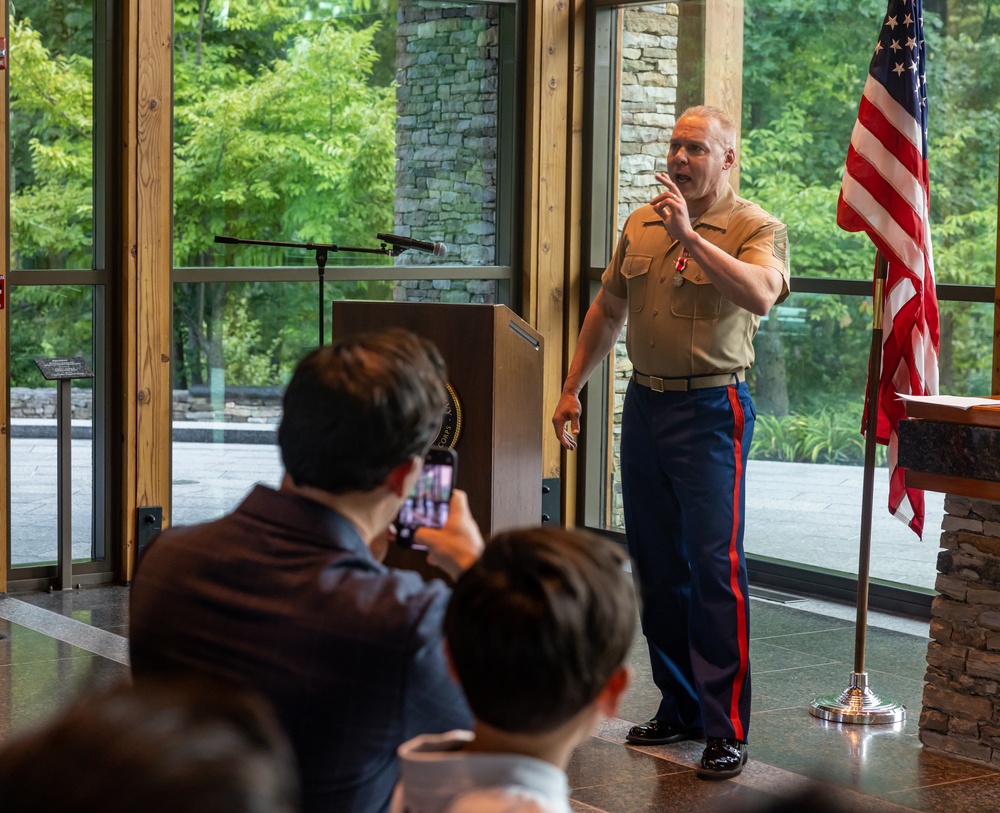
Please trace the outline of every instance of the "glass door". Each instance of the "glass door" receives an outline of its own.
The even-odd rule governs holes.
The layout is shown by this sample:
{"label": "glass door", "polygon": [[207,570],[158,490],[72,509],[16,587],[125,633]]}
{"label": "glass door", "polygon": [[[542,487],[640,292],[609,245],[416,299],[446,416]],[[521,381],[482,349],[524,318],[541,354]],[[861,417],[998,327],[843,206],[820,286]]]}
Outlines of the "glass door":
{"label": "glass door", "polygon": [[[749,0],[742,7],[742,70],[729,81],[740,89],[739,193],[786,222],[791,236],[791,296],[768,314],[754,340],[756,359],[746,378],[759,412],[747,472],[746,550],[752,578],[778,578],[836,594],[855,575],[859,557],[864,444],[860,431],[871,336],[871,285],[874,251],[866,236],[844,232],[835,225],[841,173],[885,0],[856,4],[820,3],[821,16],[832,25],[816,29],[817,7]],[[982,395],[990,393],[997,235],[997,164],[1000,111],[1000,25],[990,17],[988,2],[926,4],[924,15],[934,82],[929,75],[931,178],[931,225],[941,317],[940,388],[945,395]],[[591,145],[590,239],[585,247],[593,296],[626,215],[654,194],[653,174],[665,156],[673,123],[687,105],[709,98],[713,66],[699,44],[712,41],[704,27],[717,24],[720,5],[708,0],[643,4],[598,0],[592,22]],[[917,606],[926,607],[934,585],[944,494],[927,492],[923,541],[887,512],[888,480],[883,446],[875,479],[871,563],[872,588],[906,592]],[[623,394],[632,371],[621,341],[603,380],[596,374],[589,385],[584,518],[589,526],[610,533],[624,533],[618,447]],[[956,120],[974,123],[955,129]]]}
{"label": "glass door", "polygon": [[[7,93],[10,114],[3,119],[9,130],[6,200],[9,218],[5,307],[7,378],[7,487],[3,496],[7,510],[7,579],[22,587],[47,586],[56,572],[62,521],[69,517],[74,585],[109,578],[112,569],[105,530],[106,416],[105,300],[108,283],[104,248],[104,154],[94,146],[107,143],[104,92],[106,49],[96,46],[107,42],[106,4],[92,0],[22,0],[4,5],[8,44]],[[40,368],[50,359],[82,359],[69,385],[44,377]],[[56,410],[62,400],[70,401],[68,429]],[[93,377],[79,374],[85,366]]]}

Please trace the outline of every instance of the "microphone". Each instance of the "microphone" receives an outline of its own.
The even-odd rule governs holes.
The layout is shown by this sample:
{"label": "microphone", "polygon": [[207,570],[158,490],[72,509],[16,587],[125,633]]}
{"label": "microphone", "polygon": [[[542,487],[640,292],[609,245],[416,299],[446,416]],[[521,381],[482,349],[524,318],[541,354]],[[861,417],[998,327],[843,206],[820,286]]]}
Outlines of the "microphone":
{"label": "microphone", "polygon": [[447,252],[447,247],[441,243],[432,243],[425,241],[418,240],[408,237],[382,233],[377,233],[376,238],[393,246],[398,253],[404,250],[411,249],[432,254],[437,257],[444,257]]}

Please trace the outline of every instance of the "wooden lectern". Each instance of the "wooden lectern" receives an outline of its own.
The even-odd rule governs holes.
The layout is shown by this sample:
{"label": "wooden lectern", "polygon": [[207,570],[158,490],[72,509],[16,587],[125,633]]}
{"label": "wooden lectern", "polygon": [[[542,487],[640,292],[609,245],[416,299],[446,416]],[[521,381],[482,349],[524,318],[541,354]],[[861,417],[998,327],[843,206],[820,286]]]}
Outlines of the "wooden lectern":
{"label": "wooden lectern", "polygon": [[[898,463],[905,470],[905,483],[909,487],[996,501],[1000,501],[1000,408],[987,406],[973,406],[965,408],[940,403],[927,399],[905,401],[906,419],[899,422]],[[999,402],[1000,396],[983,396]]]}
{"label": "wooden lectern", "polygon": [[[458,401],[461,422],[457,429],[457,486],[468,493],[471,510],[485,536],[508,528],[540,524],[542,491],[543,367],[542,336],[504,305],[397,303],[339,301],[332,304],[332,339],[355,333],[391,327],[403,327],[436,343],[447,365],[448,381]],[[440,574],[425,564],[425,555],[392,547],[388,563]]]}

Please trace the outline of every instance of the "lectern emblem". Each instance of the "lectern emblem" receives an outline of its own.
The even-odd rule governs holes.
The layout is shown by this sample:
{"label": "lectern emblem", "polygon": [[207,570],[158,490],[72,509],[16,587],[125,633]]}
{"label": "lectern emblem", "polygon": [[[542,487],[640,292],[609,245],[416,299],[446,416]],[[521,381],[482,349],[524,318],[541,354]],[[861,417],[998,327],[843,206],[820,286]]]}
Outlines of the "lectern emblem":
{"label": "lectern emblem", "polygon": [[433,444],[433,448],[454,449],[461,434],[463,418],[461,403],[455,390],[449,381],[445,383],[448,400],[439,433]]}

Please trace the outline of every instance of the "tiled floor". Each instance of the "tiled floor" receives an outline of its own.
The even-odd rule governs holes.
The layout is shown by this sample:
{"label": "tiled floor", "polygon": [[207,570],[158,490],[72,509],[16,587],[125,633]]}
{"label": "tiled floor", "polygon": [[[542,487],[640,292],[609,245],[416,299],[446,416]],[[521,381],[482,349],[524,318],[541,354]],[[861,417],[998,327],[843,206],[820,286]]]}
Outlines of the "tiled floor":
{"label": "tiled floor", "polygon": [[[817,792],[829,792],[847,810],[882,811],[995,811],[1000,809],[1000,771],[924,750],[917,739],[924,664],[926,622],[872,614],[867,637],[867,667],[873,691],[908,707],[907,721],[897,726],[870,727],[829,724],[809,716],[808,703],[818,696],[840,694],[853,670],[854,609],[810,600],[783,603],[755,598],[752,603],[752,657],[754,697],[749,765],[737,779],[718,782],[699,781],[693,769],[703,747],[698,742],[656,747],[625,747],[622,737],[630,722],[645,721],[656,707],[658,697],[650,682],[645,648],[640,639],[633,651],[634,682],[617,719],[607,721],[574,758],[570,767],[574,811],[587,812],[758,810],[805,787],[811,795],[798,809],[816,810]],[[48,717],[82,691],[127,677],[127,587],[101,587],[54,594],[41,593],[0,598],[0,740]],[[810,780],[820,780],[819,790],[809,785]]]}

